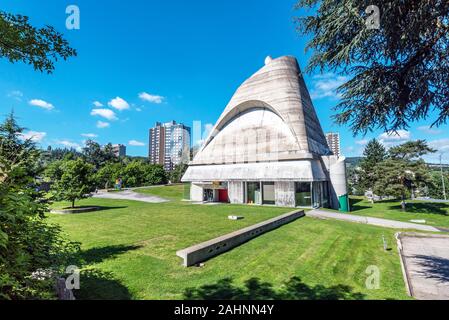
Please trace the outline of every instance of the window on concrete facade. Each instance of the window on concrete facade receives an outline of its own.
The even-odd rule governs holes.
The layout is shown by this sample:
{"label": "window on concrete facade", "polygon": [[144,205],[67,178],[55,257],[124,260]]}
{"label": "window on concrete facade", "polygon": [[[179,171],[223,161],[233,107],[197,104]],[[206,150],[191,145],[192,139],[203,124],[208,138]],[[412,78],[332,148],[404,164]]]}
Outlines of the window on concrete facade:
{"label": "window on concrete facade", "polygon": [[329,197],[328,182],[324,181],[326,182],[313,182],[313,207],[316,208],[324,207],[325,208],[329,207]]}
{"label": "window on concrete facade", "polygon": [[250,204],[261,204],[261,192],[260,183],[258,182],[247,182],[247,203]]}
{"label": "window on concrete facade", "polygon": [[309,182],[296,182],[295,185],[295,194],[296,206],[299,207],[311,207],[312,205],[312,196],[311,183]]}
{"label": "window on concrete facade", "polygon": [[275,186],[274,182],[264,182],[263,181],[262,186],[263,204],[267,204],[274,205],[275,203]]}

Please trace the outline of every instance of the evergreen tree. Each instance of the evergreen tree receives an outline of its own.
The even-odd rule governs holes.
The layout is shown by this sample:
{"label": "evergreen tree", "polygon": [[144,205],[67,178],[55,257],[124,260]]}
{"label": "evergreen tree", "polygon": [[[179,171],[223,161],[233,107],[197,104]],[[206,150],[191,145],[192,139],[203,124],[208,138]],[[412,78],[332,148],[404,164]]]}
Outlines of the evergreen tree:
{"label": "evergreen tree", "polygon": [[433,151],[432,149],[428,147],[425,141],[419,140],[405,143],[399,146],[390,149],[388,158],[376,165],[375,170],[376,181],[374,187],[374,191],[377,195],[384,196],[393,196],[402,199],[401,205],[403,210],[406,211],[406,204],[405,200],[412,195],[417,188],[421,189],[432,184],[432,179],[429,169],[424,160],[418,157]]}
{"label": "evergreen tree", "polygon": [[48,299],[55,298],[54,285],[55,279],[51,278],[41,279],[33,278],[32,273],[41,270],[49,270],[58,274],[63,271],[63,266],[68,264],[67,258],[78,249],[78,244],[66,241],[62,238],[60,228],[45,221],[45,214],[48,210],[48,198],[36,189],[34,180],[40,169],[38,162],[39,152],[31,139],[23,140],[23,128],[18,125],[12,113],[0,126],[0,300],[7,299]]}
{"label": "evergreen tree", "polygon": [[360,170],[358,171],[359,181],[358,186],[358,190],[362,191],[363,193],[368,190],[372,191],[377,180],[379,178],[376,169],[376,165],[384,161],[387,155],[385,147],[376,139],[372,139],[367,145],[364,150],[363,154],[364,158],[360,163]]}
{"label": "evergreen tree", "polygon": [[[449,0],[385,0],[381,1],[353,0],[298,0],[297,9],[305,9],[312,14],[297,19],[299,33],[311,37],[306,49],[313,49],[313,54],[308,67],[308,71],[314,70],[339,72],[350,79],[339,88],[343,100],[335,107],[338,113],[335,117],[338,123],[350,125],[354,133],[363,133],[379,128],[389,132],[406,127],[409,123],[435,114],[434,125],[444,124],[449,116],[449,36]],[[379,9],[378,21],[372,5]]]}

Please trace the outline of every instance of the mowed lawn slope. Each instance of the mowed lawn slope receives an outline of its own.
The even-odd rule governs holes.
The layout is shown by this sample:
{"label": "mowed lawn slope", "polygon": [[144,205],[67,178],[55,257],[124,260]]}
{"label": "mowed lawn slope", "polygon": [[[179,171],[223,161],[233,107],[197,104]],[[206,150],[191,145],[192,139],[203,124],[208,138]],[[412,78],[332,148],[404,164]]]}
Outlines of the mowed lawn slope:
{"label": "mowed lawn slope", "polygon": [[439,227],[449,228],[449,202],[445,203],[437,203],[422,201],[417,201],[407,200],[407,209],[404,213],[401,209],[400,201],[392,200],[378,201],[373,204],[363,197],[353,197],[351,197],[352,209],[353,214],[401,221],[408,222],[411,220],[426,220],[426,224]]}
{"label": "mowed lawn slope", "polygon": [[[204,267],[184,268],[175,253],[180,249],[230,232],[289,211],[285,208],[227,205],[195,205],[180,201],[183,191],[182,186],[147,189],[143,191],[172,199],[170,203],[152,204],[132,201],[93,199],[80,201],[79,205],[99,205],[105,207],[102,211],[72,215],[49,215],[50,221],[60,224],[71,239],[82,243],[82,261],[73,261],[81,265],[81,290],[74,293],[80,299],[183,299],[187,298],[200,299],[222,298],[227,299],[407,299],[394,237],[394,231],[375,227],[336,221],[328,221],[303,218],[259,237],[222,255],[207,261]],[[365,269],[374,265],[380,269],[380,288],[376,290],[367,290],[365,283],[368,276]],[[231,221],[226,218],[231,214],[245,215],[245,220]],[[382,234],[386,238],[391,250],[383,251]],[[61,203],[55,206],[65,206]]]}

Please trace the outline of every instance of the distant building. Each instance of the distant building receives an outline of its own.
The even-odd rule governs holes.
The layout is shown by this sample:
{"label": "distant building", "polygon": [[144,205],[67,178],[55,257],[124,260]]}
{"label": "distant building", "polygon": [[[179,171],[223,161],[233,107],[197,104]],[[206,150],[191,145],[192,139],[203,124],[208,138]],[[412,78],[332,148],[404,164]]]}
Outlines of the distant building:
{"label": "distant building", "polygon": [[340,137],[339,133],[334,133],[330,132],[332,133],[326,133],[326,137],[327,143],[333,154],[339,157],[341,156]]}
{"label": "distant building", "polygon": [[183,162],[183,157],[186,157],[185,162],[189,161],[191,141],[190,140],[191,129],[183,124],[179,124],[174,121],[163,123],[157,122],[154,128],[149,129],[149,158],[151,163],[163,165],[165,170],[169,171],[173,170],[175,166]]}
{"label": "distant building", "polygon": [[126,155],[126,146],[121,144],[116,144],[112,146],[113,148],[113,152],[116,157],[125,157]]}

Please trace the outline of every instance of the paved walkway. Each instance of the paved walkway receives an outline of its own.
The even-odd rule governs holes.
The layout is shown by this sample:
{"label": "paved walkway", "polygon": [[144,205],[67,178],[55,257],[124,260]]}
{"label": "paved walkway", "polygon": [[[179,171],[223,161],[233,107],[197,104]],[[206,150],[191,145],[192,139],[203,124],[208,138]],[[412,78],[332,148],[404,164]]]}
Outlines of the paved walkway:
{"label": "paved walkway", "polygon": [[101,191],[93,195],[93,198],[111,199],[128,200],[132,200],[150,203],[162,203],[170,201],[156,196],[148,195],[135,192],[131,190],[123,190],[125,191],[117,192],[109,192]]}
{"label": "paved walkway", "polygon": [[411,234],[405,233],[400,236],[402,250],[402,254],[411,294],[417,299],[428,300],[449,300],[449,237],[438,235],[429,235]]}
{"label": "paved walkway", "polygon": [[362,216],[356,216],[358,215],[339,213],[322,210],[314,210],[306,212],[306,216],[318,218],[331,219],[336,219],[351,222],[361,223],[366,224],[384,227],[398,229],[412,229],[422,231],[440,232],[441,230],[431,226],[413,223],[402,222],[398,221],[385,219]]}

